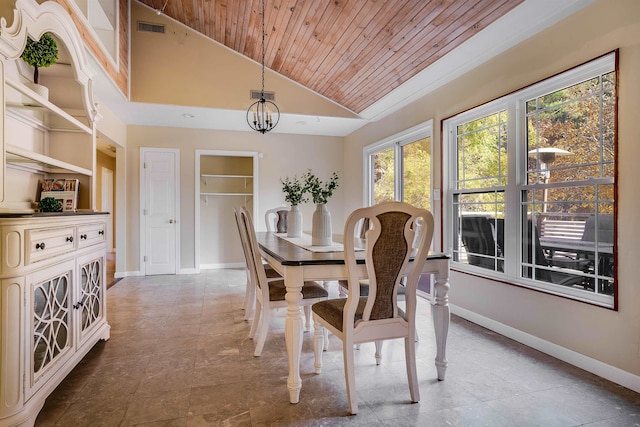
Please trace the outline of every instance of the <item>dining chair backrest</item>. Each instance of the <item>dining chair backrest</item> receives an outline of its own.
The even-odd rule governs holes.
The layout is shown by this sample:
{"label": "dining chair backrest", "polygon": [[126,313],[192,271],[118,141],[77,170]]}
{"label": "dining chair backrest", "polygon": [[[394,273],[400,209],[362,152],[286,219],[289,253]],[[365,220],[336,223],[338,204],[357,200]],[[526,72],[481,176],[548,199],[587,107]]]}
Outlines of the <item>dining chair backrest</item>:
{"label": "dining chair backrest", "polygon": [[276,208],[270,209],[265,212],[265,222],[267,231],[272,232],[284,233],[287,232],[287,224],[288,208],[284,207],[278,207]]}
{"label": "dining chair backrest", "polygon": [[268,286],[265,286],[268,282],[261,255],[259,251],[253,221],[249,210],[245,207],[241,207],[239,210],[240,222],[243,227],[245,234],[247,253],[249,267],[253,274],[254,282],[258,292],[266,292],[268,297]]}
{"label": "dining chair backrest", "polygon": [[246,232],[243,221],[242,221],[240,212],[242,208],[240,207],[234,207],[234,215],[238,229],[239,234],[243,251],[247,264],[247,268],[250,268],[249,263],[250,258],[248,252]]}
{"label": "dining chair backrest", "polygon": [[[354,210],[345,223],[344,236],[353,236],[359,221],[368,218],[370,228],[365,231],[365,261],[370,290],[362,317],[362,321],[377,320],[398,317],[397,293],[402,280],[406,287],[406,312],[415,315],[416,295],[416,287],[431,244],[433,233],[433,218],[430,212],[402,202],[386,202],[374,206]],[[344,243],[346,264],[348,273],[349,289],[345,310],[344,326],[353,328],[354,322],[346,319],[353,319],[361,296],[357,264],[356,249],[354,239],[346,239]],[[419,217],[421,220],[420,233],[417,232]],[[416,232],[420,238],[416,241]]]}
{"label": "dining chair backrest", "polygon": [[255,284],[257,280],[256,273],[253,263],[253,258],[250,250],[245,226],[240,213],[242,209],[241,207],[234,207],[234,214],[246,263],[247,279],[243,307],[245,311],[244,319],[248,320],[252,317],[255,297]]}

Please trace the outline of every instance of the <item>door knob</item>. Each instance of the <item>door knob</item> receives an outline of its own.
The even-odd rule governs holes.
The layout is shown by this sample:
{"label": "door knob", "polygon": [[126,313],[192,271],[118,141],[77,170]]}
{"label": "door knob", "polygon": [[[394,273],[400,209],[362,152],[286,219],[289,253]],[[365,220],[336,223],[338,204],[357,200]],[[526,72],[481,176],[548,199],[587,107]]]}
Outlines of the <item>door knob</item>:
{"label": "door knob", "polygon": [[172,219],[170,219],[169,222],[171,224],[175,221]]}

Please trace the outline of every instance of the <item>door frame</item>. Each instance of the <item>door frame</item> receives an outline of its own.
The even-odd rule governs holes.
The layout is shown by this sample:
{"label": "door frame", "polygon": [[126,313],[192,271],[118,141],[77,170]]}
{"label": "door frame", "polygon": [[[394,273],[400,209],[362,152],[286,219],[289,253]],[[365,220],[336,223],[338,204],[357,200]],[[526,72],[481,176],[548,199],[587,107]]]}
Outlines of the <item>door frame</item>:
{"label": "door frame", "polygon": [[217,150],[195,150],[195,191],[194,195],[195,205],[194,211],[195,215],[195,236],[194,240],[195,248],[195,267],[196,273],[200,273],[200,222],[201,220],[200,215],[201,199],[200,195],[201,189],[200,170],[201,156],[218,156],[241,157],[253,157],[253,186],[252,190],[253,198],[253,210],[252,215],[254,219],[258,210],[258,200],[257,196],[258,184],[258,160],[263,154],[253,151],[239,151]]}
{"label": "door frame", "polygon": [[181,227],[180,212],[180,149],[168,148],[162,148],[140,147],[139,171],[140,169],[139,206],[140,236],[139,270],[141,275],[146,276],[146,263],[144,260],[146,253],[146,216],[144,212],[146,183],[146,177],[144,163],[146,153],[151,152],[164,153],[174,153],[176,162],[174,171],[175,171],[174,189],[175,193],[175,213],[176,227],[174,227],[175,233],[175,264],[174,275],[180,271],[180,235],[179,228]]}
{"label": "door frame", "polygon": [[[101,168],[101,211],[105,211],[105,204],[104,202],[108,200],[111,208],[110,211],[111,216],[109,219],[107,234],[107,252],[113,252],[115,248],[115,240],[113,234],[115,220],[114,203],[115,198],[114,183],[114,171],[103,166]],[[105,198],[105,193],[109,188],[111,196],[109,200],[106,196]],[[109,180],[105,179],[107,176],[111,176]]]}

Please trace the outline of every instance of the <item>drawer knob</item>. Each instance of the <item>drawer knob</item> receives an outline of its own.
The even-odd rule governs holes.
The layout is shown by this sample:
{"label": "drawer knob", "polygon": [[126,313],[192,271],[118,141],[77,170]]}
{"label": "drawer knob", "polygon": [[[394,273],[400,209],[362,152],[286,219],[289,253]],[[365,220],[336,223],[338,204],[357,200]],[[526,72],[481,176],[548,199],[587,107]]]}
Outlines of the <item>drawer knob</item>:
{"label": "drawer knob", "polygon": [[79,302],[73,305],[74,310],[75,309],[78,309],[83,306],[83,302],[81,301],[79,301]]}
{"label": "drawer knob", "polygon": [[41,243],[36,243],[36,249],[43,249],[44,251],[45,247],[45,243],[43,242]]}
{"label": "drawer knob", "polygon": [[104,235],[104,230],[99,230],[98,234],[100,235]]}
{"label": "drawer knob", "polygon": [[87,238],[87,234],[82,234],[81,233],[80,238],[86,240]]}
{"label": "drawer knob", "polygon": [[74,237],[70,236],[66,238],[66,241],[69,242],[73,242],[73,238]]}

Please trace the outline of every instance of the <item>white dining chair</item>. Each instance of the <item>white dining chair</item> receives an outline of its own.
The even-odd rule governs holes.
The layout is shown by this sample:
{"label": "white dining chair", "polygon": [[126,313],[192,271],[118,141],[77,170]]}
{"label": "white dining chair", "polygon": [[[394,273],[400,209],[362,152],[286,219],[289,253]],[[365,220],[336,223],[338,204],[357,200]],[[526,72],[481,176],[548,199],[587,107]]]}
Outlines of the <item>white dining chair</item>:
{"label": "white dining chair", "polygon": [[[241,207],[235,207],[234,213],[241,241],[242,247],[246,262],[246,272],[245,293],[243,301],[243,308],[245,312],[244,316],[244,320],[248,321],[252,319],[255,303],[255,286],[253,277],[249,267],[249,262],[251,257],[247,244],[246,232],[242,223],[240,215]],[[270,267],[271,266],[265,267],[265,274],[268,280],[273,280],[282,279],[282,276]]]}
{"label": "white dining chair", "polygon": [[[314,336],[315,372],[322,373],[322,355],[326,337],[325,328],[342,341],[345,376],[349,408],[353,415],[358,412],[354,367],[354,343],[376,342],[376,352],[380,351],[382,340],[404,338],[406,363],[411,401],[416,403],[420,400],[417,376],[415,354],[415,339],[416,289],[429,249],[433,234],[433,218],[430,212],[402,202],[387,202],[355,210],[347,219],[344,230],[344,236],[353,236],[356,225],[362,218],[369,218],[371,228],[366,233],[364,261],[369,285],[369,294],[362,297],[360,291],[361,267],[357,263],[354,239],[348,238],[344,241],[345,259],[349,284],[347,298],[332,299],[315,303],[312,307],[315,331]],[[398,306],[398,291],[404,276],[406,289],[405,296],[406,306],[404,310]],[[419,218],[421,225],[417,233]]]}
{"label": "white dining chair", "polygon": [[[258,246],[252,219],[249,211],[245,208],[239,208],[240,224],[244,227],[248,258],[247,262],[255,288],[255,298],[256,306],[249,337],[256,340],[254,356],[260,356],[266,340],[272,309],[288,307],[285,299],[286,289],[283,279],[268,279],[265,272]],[[304,281],[302,288],[302,299],[299,304],[304,308],[307,319],[307,330],[310,326],[310,307],[313,303],[328,299],[328,293],[324,287],[315,281]]]}
{"label": "white dining chair", "polygon": [[266,228],[268,232],[276,232],[283,233],[287,231],[287,224],[286,220],[289,209],[284,206],[268,209],[265,213],[265,222]]}

